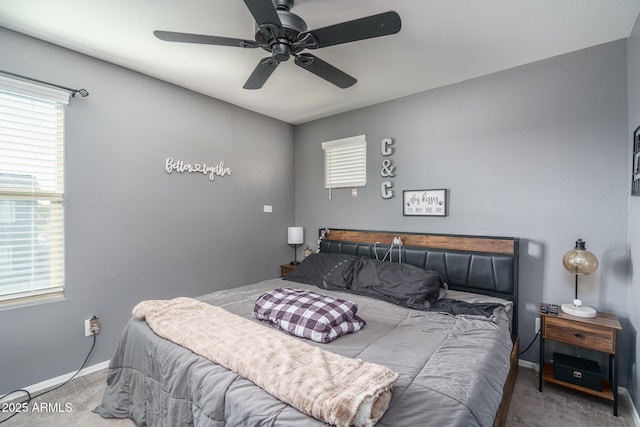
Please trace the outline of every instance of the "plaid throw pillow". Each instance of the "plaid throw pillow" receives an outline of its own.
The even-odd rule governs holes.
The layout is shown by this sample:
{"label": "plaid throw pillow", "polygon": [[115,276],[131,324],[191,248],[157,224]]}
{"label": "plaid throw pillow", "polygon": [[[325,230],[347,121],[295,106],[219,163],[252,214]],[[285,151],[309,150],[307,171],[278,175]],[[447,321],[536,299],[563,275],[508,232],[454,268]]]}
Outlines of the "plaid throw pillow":
{"label": "plaid throw pillow", "polygon": [[256,319],[269,323],[293,335],[321,343],[327,343],[342,335],[360,330],[366,323],[356,315],[358,305],[351,301],[338,299],[308,291],[288,288],[276,288],[261,295],[257,300],[254,307],[253,314]]}

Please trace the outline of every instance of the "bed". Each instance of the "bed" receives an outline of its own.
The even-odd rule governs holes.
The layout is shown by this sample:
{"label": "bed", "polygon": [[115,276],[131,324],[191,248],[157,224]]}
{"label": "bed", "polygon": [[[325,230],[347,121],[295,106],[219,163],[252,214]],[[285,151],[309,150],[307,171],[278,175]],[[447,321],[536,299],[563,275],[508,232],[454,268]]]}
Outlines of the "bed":
{"label": "bed", "polygon": [[[518,238],[329,229],[323,231],[318,247],[322,262],[331,257],[385,265],[393,263],[438,273],[447,285],[429,311],[396,303],[395,295],[376,297],[356,289],[340,288],[328,280],[319,285],[307,283],[303,273],[310,270],[306,258],[292,274],[294,281],[280,278],[200,296],[196,304],[218,308],[258,327],[328,354],[382,367],[395,373],[387,403],[375,426],[501,426],[505,424],[517,372],[518,338],[517,334]],[[242,376],[191,350],[159,336],[145,321],[134,318],[128,322],[110,365],[103,401],[94,411],[106,418],[130,418],[140,425],[252,426],[323,426],[328,424],[304,413],[306,409],[286,404]],[[361,330],[343,335],[327,343],[294,338],[254,319],[255,302],[268,292],[283,288],[315,293],[356,303],[358,316],[367,323]],[[485,316],[474,313],[455,315],[433,308],[450,299],[491,312]],[[254,352],[248,343],[235,352],[249,358]],[[258,334],[248,340],[259,342]]]}

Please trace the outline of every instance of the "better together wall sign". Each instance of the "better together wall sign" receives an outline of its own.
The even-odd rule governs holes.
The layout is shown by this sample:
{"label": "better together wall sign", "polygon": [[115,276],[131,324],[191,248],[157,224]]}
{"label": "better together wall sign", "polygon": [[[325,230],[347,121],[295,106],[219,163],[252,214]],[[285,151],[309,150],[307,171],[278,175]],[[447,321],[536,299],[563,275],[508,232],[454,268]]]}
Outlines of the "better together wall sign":
{"label": "better together wall sign", "polygon": [[205,163],[193,163],[195,164],[186,163],[181,160],[175,160],[171,157],[166,159],[165,166],[165,170],[169,175],[173,172],[184,173],[199,173],[209,177],[209,181],[214,181],[217,176],[222,177],[227,176],[231,174],[231,168],[224,166],[224,161],[220,161],[219,163],[212,166]]}

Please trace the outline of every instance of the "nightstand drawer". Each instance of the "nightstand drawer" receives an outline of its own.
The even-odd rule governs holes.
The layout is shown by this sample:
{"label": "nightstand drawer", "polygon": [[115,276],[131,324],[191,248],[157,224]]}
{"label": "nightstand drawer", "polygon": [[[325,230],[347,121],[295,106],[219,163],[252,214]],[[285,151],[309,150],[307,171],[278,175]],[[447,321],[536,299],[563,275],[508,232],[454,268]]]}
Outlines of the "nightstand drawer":
{"label": "nightstand drawer", "polygon": [[543,334],[545,339],[549,339],[566,343],[572,345],[588,348],[598,351],[615,354],[615,330],[610,328],[586,323],[572,321],[568,321],[564,319],[547,316],[545,320]]}

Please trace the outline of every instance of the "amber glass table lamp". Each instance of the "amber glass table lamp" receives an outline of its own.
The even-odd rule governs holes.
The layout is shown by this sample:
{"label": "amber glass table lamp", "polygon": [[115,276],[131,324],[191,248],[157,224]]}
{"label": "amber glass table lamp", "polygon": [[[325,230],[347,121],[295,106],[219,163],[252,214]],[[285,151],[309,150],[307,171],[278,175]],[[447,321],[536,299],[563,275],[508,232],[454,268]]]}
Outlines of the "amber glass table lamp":
{"label": "amber glass table lamp", "polygon": [[597,313],[595,309],[588,307],[582,305],[582,301],[578,297],[578,276],[592,274],[598,268],[598,261],[594,254],[586,250],[585,242],[581,239],[577,239],[575,248],[565,253],[562,260],[563,265],[567,270],[575,275],[575,298],[572,304],[562,304],[561,309],[564,313],[580,317],[591,318],[596,317]]}

